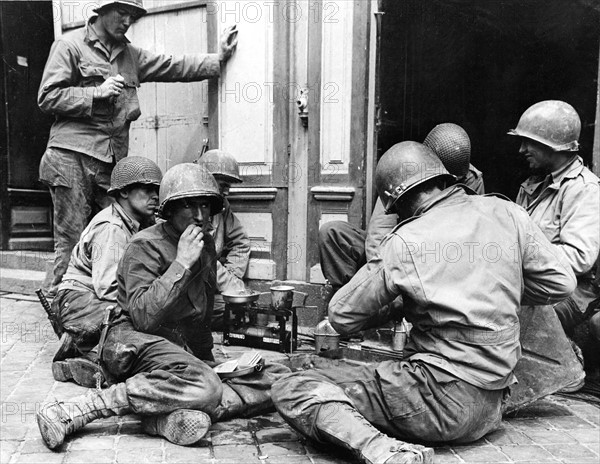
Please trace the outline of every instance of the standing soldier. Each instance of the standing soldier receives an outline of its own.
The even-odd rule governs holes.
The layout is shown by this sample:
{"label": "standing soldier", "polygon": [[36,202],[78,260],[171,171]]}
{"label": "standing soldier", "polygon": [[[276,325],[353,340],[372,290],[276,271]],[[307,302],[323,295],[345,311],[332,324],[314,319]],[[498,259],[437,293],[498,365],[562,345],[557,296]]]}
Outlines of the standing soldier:
{"label": "standing soldier", "polygon": [[46,151],[40,163],[40,179],[49,187],[54,205],[54,227],[55,259],[50,294],[54,293],[67,268],[71,251],[93,213],[107,206],[112,200],[106,195],[113,165],[128,154],[130,124],[141,115],[137,90],[143,82],[186,82],[218,77],[222,67],[233,53],[237,43],[237,31],[234,26],[226,30],[221,38],[220,49],[216,54],[175,56],[155,54],[132,45],[125,35],[131,25],[146,13],[141,0],[101,0],[93,16],[85,27],[66,34],[57,39],[52,46],[39,89],[38,104],[42,111],[55,116]]}
{"label": "standing soldier", "polygon": [[250,241],[244,227],[231,209],[231,205],[226,198],[229,194],[231,184],[237,184],[242,182],[237,161],[232,155],[223,150],[208,150],[197,162],[212,173],[219,186],[220,192],[224,199],[224,209],[212,218],[217,259],[217,292],[215,296],[215,303],[212,320],[213,331],[222,329],[224,309],[224,302],[221,293],[230,293],[237,294],[246,289],[243,279],[248,267],[250,255]]}
{"label": "standing soldier", "polygon": [[111,176],[111,185],[107,193],[115,198],[114,203],[97,214],[83,232],[79,241],[73,250],[69,266],[52,305],[54,311],[64,331],[61,335],[61,345],[53,361],[52,370],[55,379],[61,381],[71,380],[88,387],[94,386],[92,373],[97,370],[97,360],[86,357],[99,341],[101,327],[107,307],[114,306],[117,313],[117,267],[126,245],[135,233],[154,222],[155,213],[158,207],[158,193],[162,175],[160,168],[148,158],[133,156],[122,159],[116,165]]}

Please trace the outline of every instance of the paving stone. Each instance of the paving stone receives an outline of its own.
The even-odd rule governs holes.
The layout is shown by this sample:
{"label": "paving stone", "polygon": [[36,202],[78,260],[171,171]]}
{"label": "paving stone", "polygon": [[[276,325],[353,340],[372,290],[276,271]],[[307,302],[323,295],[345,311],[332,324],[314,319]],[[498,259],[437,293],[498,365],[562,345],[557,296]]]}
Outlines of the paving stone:
{"label": "paving stone", "polygon": [[508,456],[511,460],[519,462],[523,461],[532,462],[557,462],[550,453],[540,446],[534,445],[507,445],[500,447],[501,451]]}
{"label": "paving stone", "polygon": [[108,437],[90,436],[87,434],[84,436],[78,437],[77,439],[73,440],[69,448],[70,451],[95,450],[105,450],[112,449],[115,444],[115,436]]}
{"label": "paving stone", "polygon": [[12,455],[16,453],[17,450],[22,443],[18,441],[8,440],[2,440],[0,444],[0,463],[8,463]]}
{"label": "paving stone", "polygon": [[451,464],[460,463],[464,462],[453,453],[450,449],[440,448],[435,448],[434,464]]}
{"label": "paving stone", "polygon": [[216,447],[226,445],[242,444],[245,445],[254,445],[255,442],[251,432],[245,431],[218,430],[218,431],[210,431],[210,437],[212,444]]}
{"label": "paving stone", "polygon": [[26,439],[21,450],[20,449],[21,454],[28,454],[53,453],[53,451],[48,449],[38,432],[38,437]]}
{"label": "paving stone", "polygon": [[510,425],[516,429],[525,433],[529,430],[549,430],[551,429],[550,425],[537,419],[514,419],[509,421]]}
{"label": "paving stone", "polygon": [[310,457],[304,456],[286,456],[284,459],[280,456],[274,456],[276,457],[260,460],[266,464],[312,464],[313,462]]}
{"label": "paving stone", "polygon": [[165,462],[172,464],[195,464],[207,462],[211,456],[211,450],[207,447],[184,447],[168,443],[166,444],[171,445],[165,447]]}
{"label": "paving stone", "polygon": [[7,440],[22,440],[27,432],[27,427],[23,425],[21,426],[17,423],[8,423],[4,422],[0,427],[0,436],[2,441]]}
{"label": "paving stone", "polygon": [[260,446],[261,456],[265,456],[269,457],[276,456],[289,456],[306,455],[306,450],[300,443],[296,442],[283,442],[281,443],[270,443],[264,444]]}
{"label": "paving stone", "polygon": [[[63,463],[65,458],[67,454],[54,452],[54,453],[23,454],[22,454],[12,460],[11,463],[18,464],[58,464]],[[79,461],[79,463],[85,462],[87,461]],[[89,460],[86,462],[95,462]]]}
{"label": "paving stone", "polygon": [[82,450],[80,451],[75,451],[67,453],[64,464],[109,464],[114,462],[115,452],[114,450],[103,450],[99,451],[87,450]]}
{"label": "paving stone", "polygon": [[544,445],[544,448],[550,452],[554,456],[562,460],[580,460],[598,458],[595,454],[589,450],[583,447],[579,446],[548,445]]}
{"label": "paving stone", "polygon": [[213,450],[215,459],[221,460],[234,459],[239,459],[240,455],[244,457],[244,462],[252,462],[252,460],[258,460],[259,453],[257,446],[251,445],[240,444],[238,445],[232,445],[216,446]]}
{"label": "paving stone", "polygon": [[535,402],[516,411],[510,413],[506,415],[506,418],[534,418],[545,417],[568,416],[573,415],[573,412],[567,407],[547,399],[543,399]]}
{"label": "paving stone", "polygon": [[276,428],[269,428],[267,429],[259,430],[255,432],[256,437],[259,443],[259,444],[276,442],[297,441],[299,436],[294,432],[288,429]]}
{"label": "paving stone", "polygon": [[574,438],[580,443],[591,444],[596,443],[597,445],[600,441],[600,429],[596,428],[591,428],[587,429],[585,428],[580,429],[568,430],[567,433]]}
{"label": "paving stone", "polygon": [[213,423],[210,430],[212,431],[225,430],[248,430],[251,428],[248,420],[244,419],[233,419],[223,422]]}
{"label": "paving stone", "polygon": [[452,447],[453,451],[463,460],[466,462],[485,463],[490,463],[507,462],[509,461],[506,456],[499,451],[496,447],[488,445],[481,446],[462,446],[458,447],[456,446]]}
{"label": "paving stone", "polygon": [[562,430],[552,430],[543,431],[531,430],[524,433],[537,444],[545,445],[546,444],[570,444],[578,442],[574,438]]}
{"label": "paving stone", "polygon": [[567,430],[571,430],[579,428],[589,428],[591,423],[579,417],[575,416],[567,416],[565,417],[557,417],[550,419],[546,418],[542,419],[544,421],[548,423],[553,427],[558,429]]}
{"label": "paving stone", "polygon": [[139,449],[141,448],[133,449],[120,447],[117,453],[117,463],[125,463],[129,464],[133,463],[137,464],[150,463],[159,463],[163,462],[163,450],[159,448],[151,448]]}
{"label": "paving stone", "polygon": [[118,438],[118,449],[133,448],[137,449],[144,448],[160,448],[162,437],[155,437],[147,435],[134,435],[128,436],[123,435]]}
{"label": "paving stone", "polygon": [[572,406],[572,409],[576,415],[592,423],[593,425],[600,426],[600,408],[581,402]]}
{"label": "paving stone", "polygon": [[505,427],[486,435],[485,440],[490,443],[495,445],[516,444],[532,444],[532,440],[526,435],[522,432],[515,429],[511,427]]}
{"label": "paving stone", "polygon": [[[600,456],[600,445],[597,443],[586,443],[584,446],[589,449],[598,456]],[[600,458],[599,461],[600,463]]]}

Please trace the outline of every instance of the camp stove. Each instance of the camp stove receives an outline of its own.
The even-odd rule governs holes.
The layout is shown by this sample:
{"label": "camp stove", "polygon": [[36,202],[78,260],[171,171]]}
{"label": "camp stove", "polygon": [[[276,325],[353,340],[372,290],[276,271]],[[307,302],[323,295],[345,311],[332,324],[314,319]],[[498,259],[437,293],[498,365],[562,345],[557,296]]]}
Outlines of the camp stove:
{"label": "camp stove", "polygon": [[298,325],[296,307],[276,309],[272,304],[259,304],[255,301],[243,302],[226,302],[224,311],[223,328],[223,345],[246,346],[277,351],[284,353],[291,353],[297,349],[297,329]]}

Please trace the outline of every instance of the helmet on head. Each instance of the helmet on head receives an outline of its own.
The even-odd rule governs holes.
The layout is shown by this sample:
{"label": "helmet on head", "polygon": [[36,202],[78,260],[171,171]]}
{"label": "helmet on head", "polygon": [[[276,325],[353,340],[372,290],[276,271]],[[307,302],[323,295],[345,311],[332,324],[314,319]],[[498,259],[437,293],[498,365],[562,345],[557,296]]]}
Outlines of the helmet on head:
{"label": "helmet on head", "polygon": [[422,144],[432,149],[434,153],[438,156],[448,171],[452,174],[460,178],[464,177],[468,172],[470,163],[471,147],[469,136],[463,128],[453,123],[445,123],[435,126],[429,133]]}
{"label": "helmet on head", "polygon": [[205,167],[192,163],[181,163],[171,168],[166,172],[160,187],[159,196],[159,200],[160,204],[158,212],[161,215],[165,207],[168,202],[185,198],[198,197],[209,197],[211,208],[211,215],[218,214],[223,208],[223,198],[219,192],[219,186],[211,173]]}
{"label": "helmet on head", "polygon": [[438,178],[444,178],[453,181],[457,180],[446,169],[440,160],[431,149],[422,144],[410,141],[406,141],[393,146],[382,156],[377,165],[375,180],[377,191],[387,214],[391,214],[393,205],[404,195],[412,189],[431,179]]}
{"label": "helmet on head", "polygon": [[160,186],[162,178],[162,173],[160,169],[154,162],[147,158],[138,156],[130,156],[122,159],[117,163],[112,172],[111,177],[111,184],[107,193],[113,195],[124,188],[134,184],[148,184]]}
{"label": "helmet on head", "polygon": [[143,6],[142,0],[98,0],[98,7],[92,10],[97,13],[102,9],[107,6],[111,5],[116,4],[126,5],[135,8],[139,13],[140,17],[146,14],[147,10]]}
{"label": "helmet on head", "polygon": [[203,166],[211,172],[215,177],[219,176],[231,183],[239,183],[243,182],[240,176],[238,164],[235,158],[227,152],[218,149],[214,149],[208,151],[197,160],[198,164]]}
{"label": "helmet on head", "polygon": [[579,151],[579,145],[578,141],[581,129],[581,122],[578,114],[572,106],[562,101],[552,100],[547,100],[535,104],[526,110],[521,117],[519,121],[516,129],[511,129],[507,134],[528,138],[538,142],[549,147],[554,151]]}

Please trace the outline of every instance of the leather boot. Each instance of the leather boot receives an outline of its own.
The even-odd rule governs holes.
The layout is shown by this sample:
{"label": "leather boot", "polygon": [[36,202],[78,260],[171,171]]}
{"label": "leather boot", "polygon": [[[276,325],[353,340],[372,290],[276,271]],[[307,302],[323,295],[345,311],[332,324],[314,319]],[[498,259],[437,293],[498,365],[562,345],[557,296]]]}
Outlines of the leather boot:
{"label": "leather boot", "polygon": [[102,391],[90,390],[84,395],[74,398],[67,402],[55,402],[45,404],[37,414],[36,418],[41,435],[47,447],[51,449],[55,449],[61,446],[67,436],[82,428],[91,421],[102,418],[131,413],[130,405],[127,397],[125,383],[120,383]]}
{"label": "leather boot", "polygon": [[231,385],[223,383],[223,392],[221,401],[219,405],[212,415],[213,421],[223,421],[235,418],[247,418],[270,410],[273,406],[270,391],[262,390],[242,385]]}
{"label": "leather boot", "polygon": [[94,388],[106,386],[106,374],[99,364],[86,356],[84,357],[71,358],[60,361],[54,361],[52,364],[52,371],[54,379],[61,382],[65,382],[72,381],[77,384],[89,388]]}
{"label": "leather boot", "polygon": [[179,409],[168,414],[164,414],[155,416],[147,416],[142,419],[142,425],[144,432],[150,435],[158,435],[163,437],[172,443],[185,446],[191,445],[201,440],[207,433],[211,425],[211,421],[208,415],[202,411],[185,409]]}
{"label": "leather boot", "polygon": [[78,356],[79,354],[74,340],[72,336],[69,332],[64,332],[60,338],[60,344],[58,350],[54,356],[53,361],[60,361],[72,357]]}
{"label": "leather boot", "polygon": [[418,445],[407,443],[390,437],[382,433],[364,418],[359,412],[349,405],[339,402],[330,402],[320,406],[314,424],[321,437],[347,449],[368,464],[432,464],[434,453],[433,449]]}

